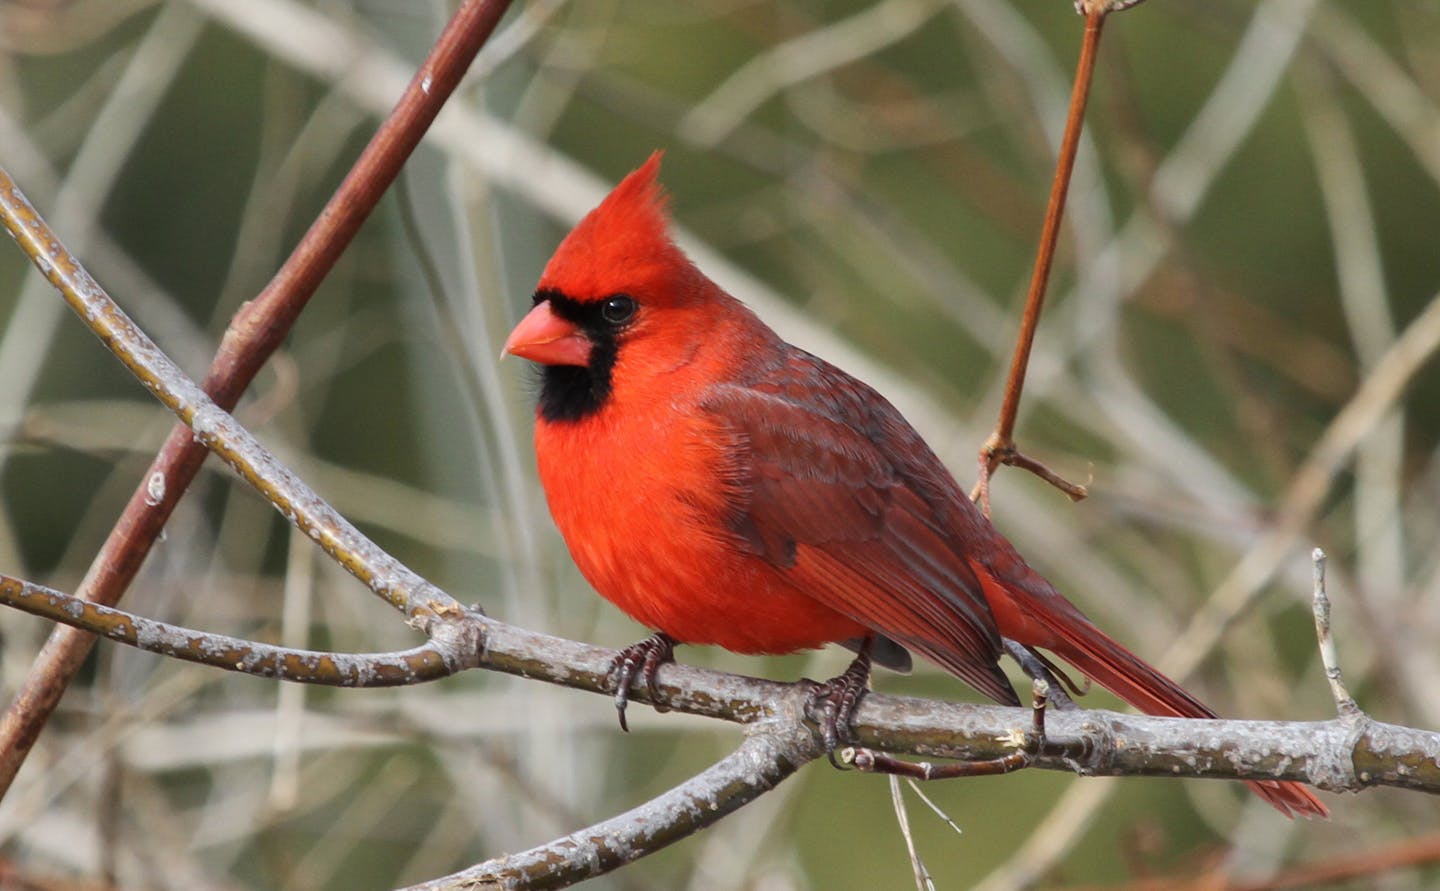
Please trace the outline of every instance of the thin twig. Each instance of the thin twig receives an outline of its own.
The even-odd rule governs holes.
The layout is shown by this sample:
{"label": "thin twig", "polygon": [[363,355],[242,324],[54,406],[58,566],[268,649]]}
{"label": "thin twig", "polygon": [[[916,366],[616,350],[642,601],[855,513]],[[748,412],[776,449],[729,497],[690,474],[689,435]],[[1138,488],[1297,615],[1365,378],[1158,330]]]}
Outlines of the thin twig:
{"label": "thin twig", "polygon": [[963,834],[963,831],[953,818],[947,813],[924,792],[920,785],[912,780],[907,780],[912,791],[938,818],[952,829],[957,834]]}
{"label": "thin twig", "polygon": [[[1033,471],[1044,468],[1039,462],[1022,456],[1015,447],[1013,436],[1030,356],[1043,307],[1083,123],[1105,15],[1103,11],[1087,15],[1071,100],[1024,311],[997,424],[979,453],[979,478],[973,493],[989,516],[989,480],[1000,464],[1019,464]],[[1074,500],[1084,497],[1085,487],[1067,483],[1059,487]],[[1041,477],[1054,484],[1061,478],[1046,468]]]}
{"label": "thin twig", "polygon": [[1145,0],[1074,0],[1074,5],[1077,13],[1084,16],[1103,15],[1127,10],[1141,4]]}
{"label": "thin twig", "polygon": [[[1084,307],[1070,352],[1083,358],[1090,389],[1101,396],[1093,403],[1096,415],[1124,433],[1113,441],[1143,466],[1163,476],[1178,492],[1229,517],[1254,502],[1253,494],[1226,466],[1174,426],[1169,416],[1126,371],[1118,346],[1119,307],[1157,271],[1175,241],[1167,235],[1193,219],[1277,95],[1308,29],[1315,4],[1304,0],[1265,0],[1257,5],[1226,67],[1181,135],[1154,170],[1145,207],[1131,213],[1104,251],[1121,271],[1119,284],[1102,277],[1080,282],[1072,300]],[[1079,842],[1117,786],[1113,784],[1073,784],[1028,838],[977,886],[984,891],[1033,885],[1050,872]],[[1158,667],[1180,682],[1212,651],[1219,634],[1209,634],[1180,661],[1169,657]]]}
{"label": "thin twig", "polygon": [[902,837],[905,843],[917,891],[934,891],[934,882],[917,849],[904,800],[899,776],[893,774],[888,777],[891,802]]}
{"label": "thin twig", "polygon": [[1323,550],[1317,548],[1312,551],[1313,571],[1313,612],[1322,664],[1339,714],[1342,718],[1353,718],[1363,714],[1344,681],[1331,628],[1331,606],[1326,589],[1326,556]]}

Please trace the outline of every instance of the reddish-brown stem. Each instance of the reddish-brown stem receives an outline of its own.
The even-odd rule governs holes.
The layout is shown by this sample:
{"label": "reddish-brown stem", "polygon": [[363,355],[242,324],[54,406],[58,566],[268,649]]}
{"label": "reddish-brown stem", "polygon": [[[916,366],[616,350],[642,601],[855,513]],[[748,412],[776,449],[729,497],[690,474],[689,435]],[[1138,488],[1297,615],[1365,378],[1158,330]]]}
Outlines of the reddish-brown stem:
{"label": "reddish-brown stem", "polygon": [[[1234,877],[1215,869],[1207,860],[1203,865],[1204,872],[1194,876],[1168,875],[1140,878],[1121,885],[1110,883],[1102,885],[1063,886],[1060,891],[1162,891],[1277,891],[1335,886],[1346,883],[1353,888],[1379,885],[1378,877],[1395,874],[1401,870],[1432,865],[1440,861],[1440,833],[1431,833],[1386,844],[1367,846],[1360,850],[1346,852],[1310,863],[1298,864],[1260,878]],[[1376,879],[1361,883],[1358,879]]]}
{"label": "reddish-brown stem", "polygon": [[914,762],[901,759],[866,748],[847,748],[840,753],[840,762],[852,765],[861,772],[899,776],[924,781],[1000,775],[1028,767],[1032,759],[1026,751],[1019,751],[997,758],[980,761],[937,764],[928,761]]}
{"label": "reddish-brown stem", "polygon": [[1087,485],[1069,482],[1040,461],[1012,449],[1010,455],[1005,459],[1005,463],[1030,472],[1061,491],[1074,501],[1083,500],[1088,494]]}
{"label": "reddish-brown stem", "polygon": [[[1087,14],[1080,55],[1068,113],[1022,320],[996,427],[979,453],[980,474],[975,493],[988,516],[990,477],[1001,464],[1018,464],[1023,457],[1014,447],[1013,434],[1034,338],[1042,312],[1086,108],[1105,14],[1101,11]],[[1083,497],[1084,489],[1068,484],[1063,487],[1072,498]],[[1040,464],[1025,458],[1023,464],[1032,469]],[[1051,474],[1046,478],[1053,482],[1059,478]]]}
{"label": "reddish-brown stem", "polygon": [[[216,403],[228,411],[287,334],[297,317],[397,174],[510,5],[510,0],[466,0],[453,16],[420,69],[312,226],[262,293],[239,311],[226,332],[203,386]],[[109,605],[116,603],[135,576],[160,531],[208,454],[185,425],[177,425],[144,475],[77,592],[82,598]],[[0,798],[6,792],[60,698],[94,642],[93,636],[62,626],[53,632],[0,723]]]}

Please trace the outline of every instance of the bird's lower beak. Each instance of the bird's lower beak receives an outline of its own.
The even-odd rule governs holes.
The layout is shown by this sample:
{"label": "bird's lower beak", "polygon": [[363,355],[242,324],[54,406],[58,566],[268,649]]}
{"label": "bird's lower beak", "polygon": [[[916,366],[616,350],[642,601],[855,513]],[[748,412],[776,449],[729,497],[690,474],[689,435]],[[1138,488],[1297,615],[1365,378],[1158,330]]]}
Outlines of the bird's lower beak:
{"label": "bird's lower beak", "polygon": [[511,354],[542,364],[583,366],[588,364],[592,343],[575,324],[555,315],[548,300],[538,303],[511,332],[502,349],[502,355]]}

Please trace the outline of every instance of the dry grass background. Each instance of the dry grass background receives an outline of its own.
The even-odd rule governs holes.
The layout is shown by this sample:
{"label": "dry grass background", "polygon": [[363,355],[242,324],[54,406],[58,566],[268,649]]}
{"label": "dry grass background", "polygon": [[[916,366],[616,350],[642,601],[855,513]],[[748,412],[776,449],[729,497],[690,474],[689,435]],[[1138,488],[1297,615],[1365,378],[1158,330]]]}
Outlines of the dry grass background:
{"label": "dry grass background", "polygon": [[[237,415],[370,535],[458,597],[513,623],[617,647],[643,632],[591,593],[567,560],[532,475],[527,368],[494,360],[558,237],[619,177],[659,146],[686,245],[707,269],[791,338],[869,379],[901,406],[964,481],[994,416],[1048,184],[1081,23],[1061,0],[535,2],[517,9],[479,59],[476,72]],[[1307,609],[1310,546],[1329,550],[1342,660],[1363,706],[1386,720],[1434,728],[1440,717],[1440,372],[1395,373],[1396,355],[1429,357],[1435,336],[1402,339],[1440,291],[1440,3],[1226,0],[1201,5],[1152,0],[1108,24],[1057,277],[1023,408],[1020,445],[1095,493],[1077,506],[1014,470],[1000,473],[994,494],[997,525],[1101,625],[1189,683],[1226,715],[1301,719],[1331,715]],[[320,691],[231,676],[102,644],[0,809],[0,857],[27,878],[114,878],[121,887],[381,888],[419,880],[565,833],[676,783],[733,746],[737,730],[637,707],[625,738],[606,699],[478,673],[411,690]],[[192,373],[201,373],[229,316],[262,286],[341,175],[448,13],[443,3],[174,0],[0,2],[0,160],[122,305]],[[1390,789],[1334,800],[1329,824],[1290,825],[1228,784],[1017,775],[927,788],[964,832],[959,835],[910,798],[914,839],[941,888],[1110,884],[1200,870],[1253,880],[1434,831],[1435,803]],[[12,250],[0,254],[0,567],[72,590],[170,423]],[[200,477],[123,605],[186,625],[310,647],[367,650],[413,646],[414,635],[216,464]],[[885,782],[815,766],[713,830],[604,880],[594,888],[803,889],[906,887],[911,872]],[[834,674],[841,653],[758,660],[687,648],[681,659],[779,678]],[[0,613],[0,680],[8,699],[49,630],[38,619]],[[882,689],[965,699],[964,686],[928,668]],[[1357,879],[1349,887],[1430,888],[1440,870],[1421,867]]]}

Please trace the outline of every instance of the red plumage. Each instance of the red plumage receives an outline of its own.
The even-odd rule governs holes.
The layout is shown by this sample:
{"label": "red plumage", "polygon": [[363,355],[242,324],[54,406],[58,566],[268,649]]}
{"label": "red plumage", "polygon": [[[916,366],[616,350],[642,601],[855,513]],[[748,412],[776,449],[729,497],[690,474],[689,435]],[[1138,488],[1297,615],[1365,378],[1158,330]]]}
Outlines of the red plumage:
{"label": "red plumage", "polygon": [[[1208,708],[1106,635],[1032,569],[983,516],[911,425],[875,390],[822,360],[786,343],[742,305],[703,275],[671,241],[655,155],[626,179],[566,237],[541,276],[534,309],[511,334],[504,349],[545,366],[535,434],[539,471],[553,517],[582,573],[600,593],[638,621],[683,643],[714,644],[742,653],[784,653],[878,634],[925,656],[1000,703],[1019,704],[998,663],[1002,636],[1054,652],[1147,714],[1214,718]],[[1299,783],[1258,782],[1249,784],[1284,814],[1325,815],[1325,807]]]}

